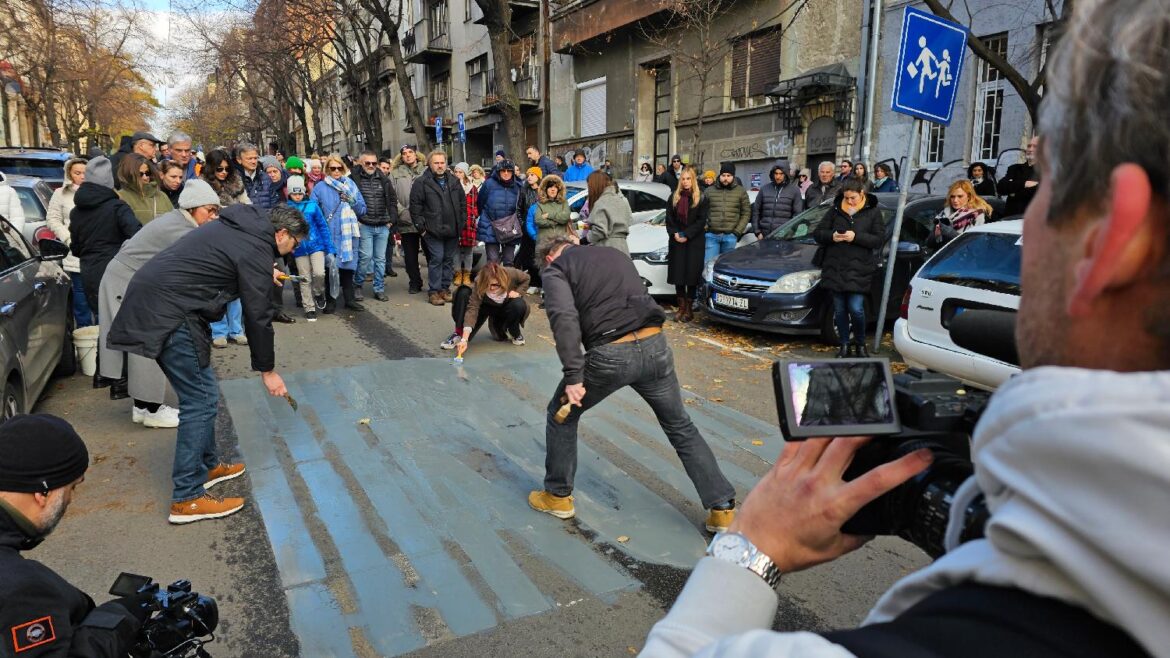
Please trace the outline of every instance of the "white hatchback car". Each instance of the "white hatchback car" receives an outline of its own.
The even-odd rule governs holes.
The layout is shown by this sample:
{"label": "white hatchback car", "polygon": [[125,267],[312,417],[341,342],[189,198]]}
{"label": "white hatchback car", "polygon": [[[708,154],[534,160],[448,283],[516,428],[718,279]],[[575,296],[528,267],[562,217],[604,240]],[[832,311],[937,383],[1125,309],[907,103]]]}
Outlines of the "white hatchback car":
{"label": "white hatchback car", "polygon": [[1022,220],[1011,220],[974,227],[954,239],[927,261],[912,279],[903,299],[901,317],[895,322],[894,335],[895,347],[909,366],[930,369],[950,375],[976,387],[993,390],[1019,371],[1017,366],[958,347],[951,338],[949,331],[951,319],[967,310],[982,309],[1016,312],[1019,306]]}

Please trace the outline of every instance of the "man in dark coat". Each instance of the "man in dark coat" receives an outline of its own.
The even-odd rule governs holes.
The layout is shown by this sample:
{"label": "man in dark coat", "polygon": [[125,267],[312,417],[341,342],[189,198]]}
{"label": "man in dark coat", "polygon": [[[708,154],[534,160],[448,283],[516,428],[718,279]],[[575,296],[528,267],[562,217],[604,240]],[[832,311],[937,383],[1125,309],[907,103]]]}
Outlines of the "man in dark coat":
{"label": "man in dark coat", "polygon": [[173,472],[173,492],[169,520],[177,524],[227,516],[243,508],[243,498],[223,498],[208,494],[205,488],[243,474],[245,465],[220,463],[214,438],[219,388],[210,361],[211,341],[209,322],[223,318],[228,302],[241,299],[252,369],[259,371],[265,387],[276,398],[288,394],[282,379],[274,370],[274,341],[270,292],[278,272],[274,267],[275,260],[293,251],[309,230],[300,211],[281,205],[266,214],[248,203],[225,207],[217,221],[202,225],[146,263],[132,278],[107,338],[108,347],[156,359],[178,397],[180,414]]}
{"label": "man in dark coat", "polygon": [[998,181],[998,192],[1006,198],[1004,216],[1008,217],[1023,214],[1034,196],[1039,185],[1039,171],[1034,164],[1035,150],[1038,138],[1032,137],[1026,147],[1025,154],[1026,162],[1009,166],[1003,178]]}
{"label": "man in dark coat", "polygon": [[542,172],[542,178],[551,175],[558,175],[562,172],[553,161],[547,155],[543,155],[534,145],[527,148],[526,154],[530,162],[530,166],[535,166],[540,168]]}
{"label": "man in dark coat", "polygon": [[410,214],[416,228],[423,236],[428,251],[428,270],[429,302],[433,305],[441,305],[452,300],[450,287],[454,277],[454,260],[458,247],[458,235],[467,218],[466,200],[462,185],[456,177],[447,171],[446,155],[443,151],[435,150],[428,157],[428,170],[416,179],[411,187],[410,200]]}
{"label": "man in dark coat", "polygon": [[264,172],[259,162],[259,150],[254,144],[244,143],[237,148],[236,163],[236,168],[249,199],[253,205],[265,210],[272,208],[277,203],[272,191],[273,183]]}
{"label": "man in dark coat", "polygon": [[[866,319],[864,309],[865,298],[870,292],[878,263],[877,255],[885,239],[885,225],[876,195],[864,192],[864,181],[854,178],[846,181],[833,203],[833,208],[814,232],[814,238],[823,250],[820,286],[832,294],[835,321],[840,343],[838,358],[868,356],[865,345]],[[854,342],[849,341],[851,328]]]}
{"label": "man in dark coat", "polygon": [[545,476],[543,489],[531,492],[528,499],[531,508],[565,520],[575,515],[572,493],[577,462],[577,427],[581,415],[613,393],[629,385],[650,405],[698,492],[704,507],[710,510],[705,525],[710,532],[725,530],[734,518],[734,489],[723,475],[713,453],[685,410],[671,350],[661,330],[665,317],[661,308],[648,293],[629,256],[613,248],[578,245],[567,235],[543,240],[536,254],[545,267],[542,273],[548,315],[564,375],[547,407]]}
{"label": "man in dark coat", "polygon": [[778,161],[770,170],[769,181],[760,189],[751,209],[751,229],[760,240],[803,210],[804,204],[799,186],[790,181],[787,173],[788,165],[787,161]]}
{"label": "man in dark coat", "polygon": [[817,178],[805,192],[805,209],[811,208],[821,204],[822,202],[836,198],[841,188],[841,181],[835,177],[833,162],[826,161],[819,164]]}
{"label": "man in dark coat", "polygon": [[123,242],[138,232],[142,226],[130,207],[114,192],[114,182],[110,161],[103,156],[89,161],[86,166],[86,179],[78,188],[74,198],[75,206],[70,215],[70,249],[80,260],[83,286],[87,302],[92,310],[99,308],[99,291],[101,279],[109,262],[117,253]]}
{"label": "man in dark coat", "polygon": [[66,512],[77,485],[83,482],[89,456],[85,444],[69,423],[50,414],[18,415],[0,426],[0,604],[0,656],[43,657],[49,656],[102,657],[127,656],[148,610],[142,607],[143,597],[116,599],[95,607],[94,600],[45,565],[20,555],[35,548],[49,535]]}
{"label": "man in dark coat", "polygon": [[366,203],[366,213],[358,218],[360,235],[358,268],[354,275],[355,301],[361,301],[362,286],[368,274],[372,276],[374,296],[378,301],[387,301],[384,278],[388,261],[387,256],[389,252],[387,248],[399,216],[397,198],[393,184],[378,168],[378,157],[371,149],[361,152],[352,177]]}

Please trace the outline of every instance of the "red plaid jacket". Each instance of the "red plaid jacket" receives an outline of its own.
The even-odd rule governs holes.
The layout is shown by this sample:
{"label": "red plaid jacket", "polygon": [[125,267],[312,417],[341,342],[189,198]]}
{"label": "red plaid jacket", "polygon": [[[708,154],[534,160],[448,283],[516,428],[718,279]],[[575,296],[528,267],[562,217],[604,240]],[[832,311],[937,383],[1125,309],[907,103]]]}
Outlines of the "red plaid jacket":
{"label": "red plaid jacket", "polygon": [[467,220],[460,232],[458,245],[461,247],[474,247],[477,243],[477,222],[479,213],[477,208],[478,192],[478,188],[472,184],[469,192],[466,194]]}

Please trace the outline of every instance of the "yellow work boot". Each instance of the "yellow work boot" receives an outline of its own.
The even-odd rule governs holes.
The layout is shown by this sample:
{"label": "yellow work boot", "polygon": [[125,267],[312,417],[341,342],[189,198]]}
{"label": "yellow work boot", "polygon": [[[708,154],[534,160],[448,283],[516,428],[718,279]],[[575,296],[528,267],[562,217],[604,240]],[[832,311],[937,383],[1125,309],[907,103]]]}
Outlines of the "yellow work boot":
{"label": "yellow work boot", "polygon": [[529,494],[528,500],[529,504],[534,510],[550,514],[561,519],[568,519],[576,515],[572,496],[560,497],[543,490],[541,491],[534,491]]}
{"label": "yellow work boot", "polygon": [[722,532],[726,532],[734,519],[735,513],[734,509],[721,510],[717,509],[710,509],[705,525],[706,530],[712,533]]}

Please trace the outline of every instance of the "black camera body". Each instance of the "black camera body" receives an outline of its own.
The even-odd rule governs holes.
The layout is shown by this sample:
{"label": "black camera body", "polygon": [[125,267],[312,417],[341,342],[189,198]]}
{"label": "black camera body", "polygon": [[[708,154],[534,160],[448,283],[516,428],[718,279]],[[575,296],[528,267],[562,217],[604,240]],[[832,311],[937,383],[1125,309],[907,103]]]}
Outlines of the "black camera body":
{"label": "black camera body", "polygon": [[203,645],[214,640],[214,631],[218,624],[218,606],[214,599],[192,591],[190,580],[181,579],[163,588],[149,577],[122,572],[109,591],[113,596],[127,597],[149,595],[150,615],[143,624],[130,654],[133,658],[152,658],[160,655],[170,658],[183,658],[191,656],[210,658]]}

